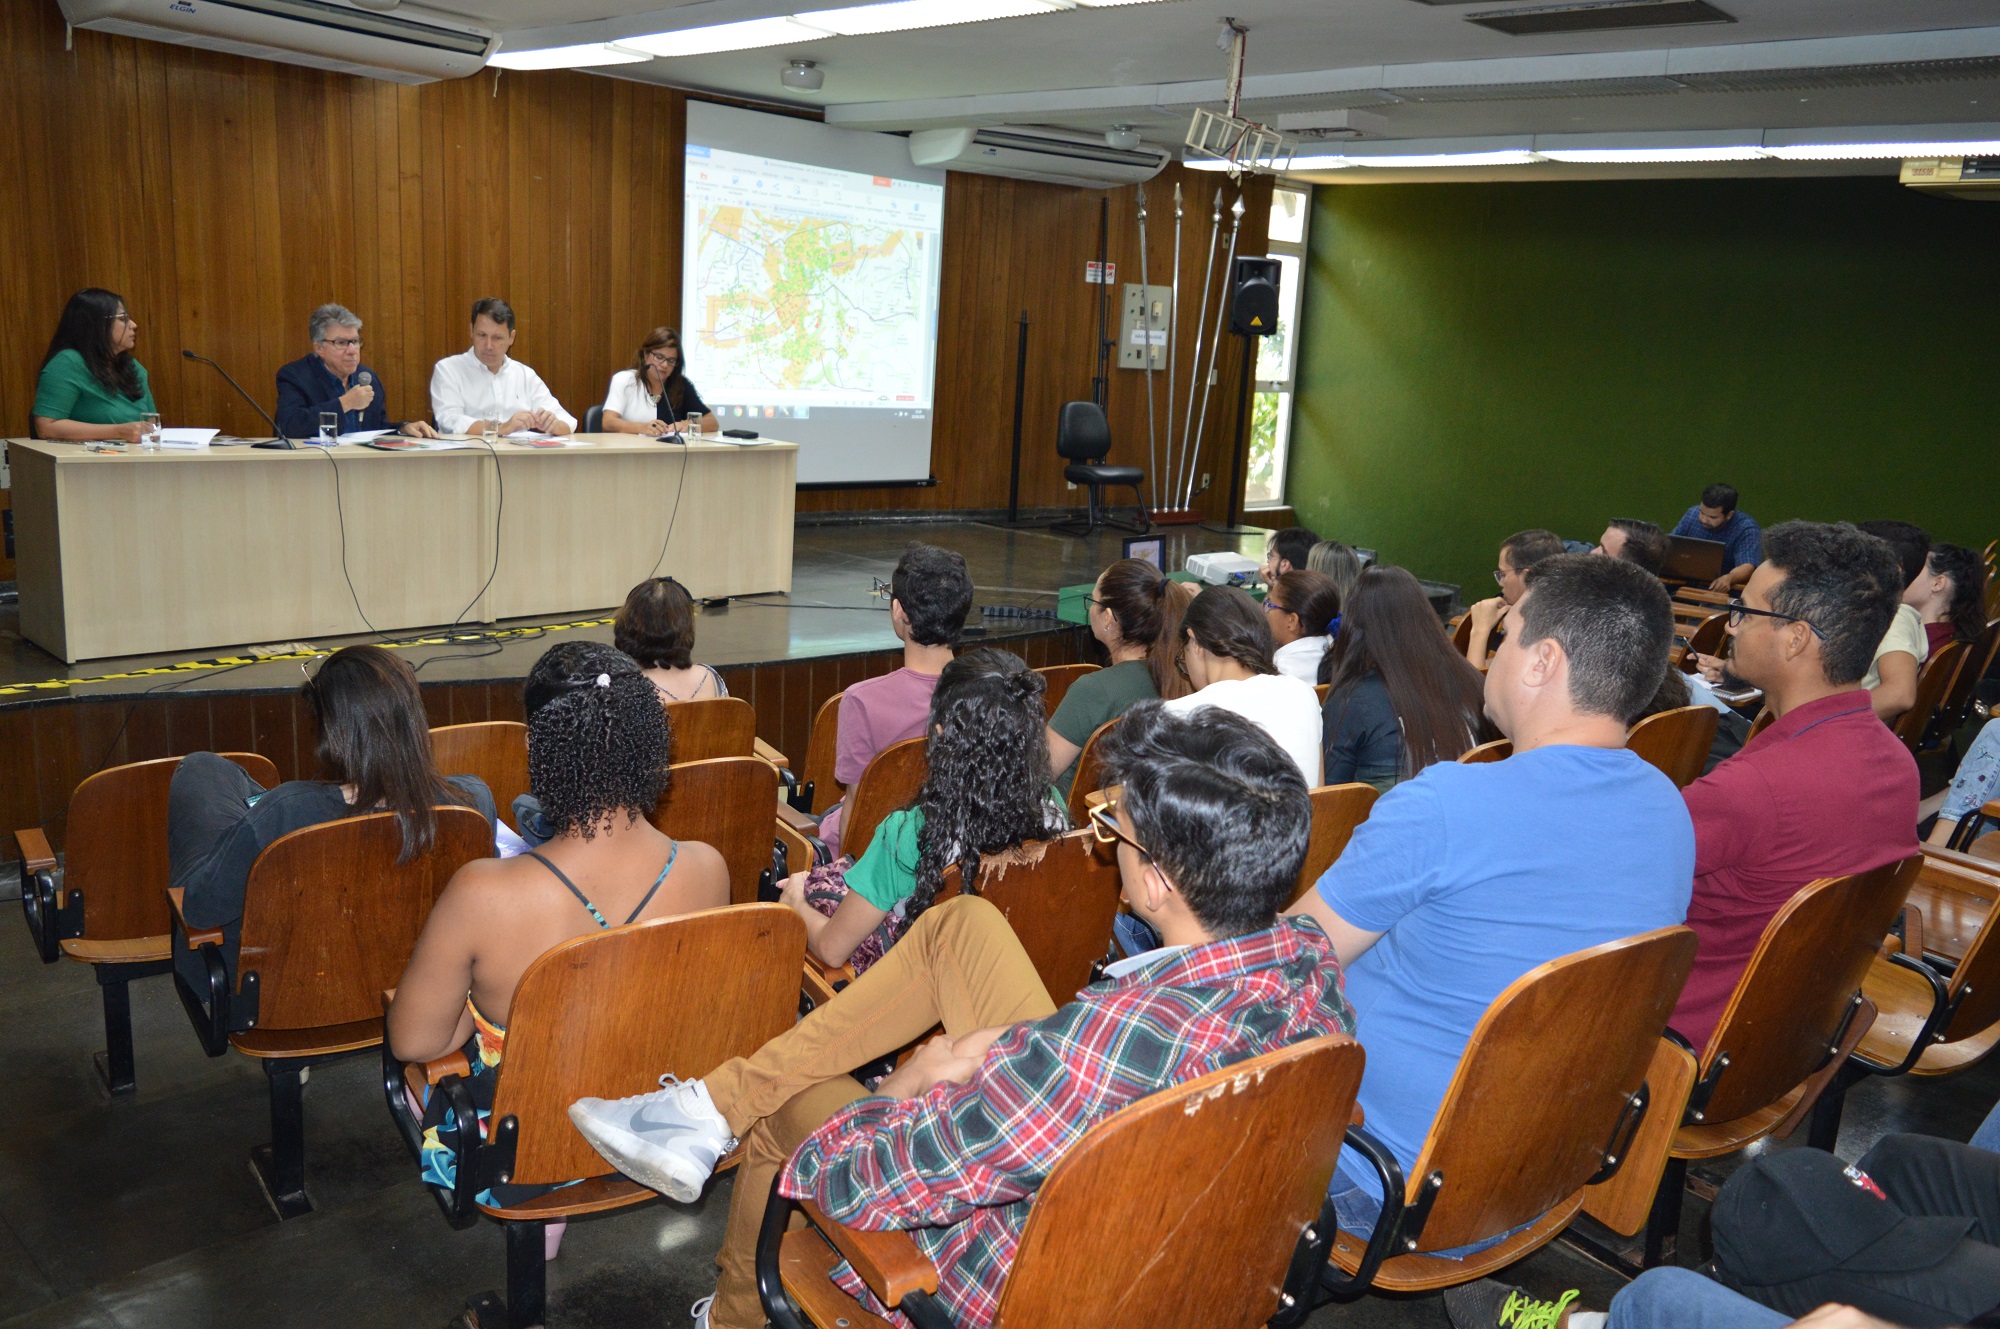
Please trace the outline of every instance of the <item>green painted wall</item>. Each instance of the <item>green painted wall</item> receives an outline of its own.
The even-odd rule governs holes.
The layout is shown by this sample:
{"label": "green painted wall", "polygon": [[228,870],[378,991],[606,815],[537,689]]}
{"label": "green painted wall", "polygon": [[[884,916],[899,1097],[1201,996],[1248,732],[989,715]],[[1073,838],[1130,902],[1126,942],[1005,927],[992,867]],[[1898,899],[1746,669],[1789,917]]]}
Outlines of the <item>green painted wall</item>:
{"label": "green painted wall", "polygon": [[1745,510],[1767,525],[1789,518],[1906,518],[1976,548],[2000,532],[2000,205],[1922,196],[1882,177],[1815,179],[1336,186],[1316,190],[1287,495],[1302,525],[1380,551],[1383,558],[1486,595],[1498,541],[1513,530],[1537,525],[1593,541],[1609,516],[1646,517],[1669,526],[1711,480],[1736,484]]}

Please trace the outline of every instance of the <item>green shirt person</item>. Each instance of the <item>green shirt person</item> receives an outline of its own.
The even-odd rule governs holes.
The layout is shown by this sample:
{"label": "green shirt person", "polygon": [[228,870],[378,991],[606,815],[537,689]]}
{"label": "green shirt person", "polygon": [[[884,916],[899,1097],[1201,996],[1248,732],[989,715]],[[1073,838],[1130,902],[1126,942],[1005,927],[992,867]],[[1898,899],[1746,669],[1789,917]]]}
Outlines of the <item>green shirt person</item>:
{"label": "green shirt person", "polygon": [[157,411],[144,368],[133,356],[138,326],[119,295],[99,288],[85,288],[69,299],[42,365],[32,410],[34,430],[39,438],[64,441],[109,440],[136,442],[140,435],[142,416]]}

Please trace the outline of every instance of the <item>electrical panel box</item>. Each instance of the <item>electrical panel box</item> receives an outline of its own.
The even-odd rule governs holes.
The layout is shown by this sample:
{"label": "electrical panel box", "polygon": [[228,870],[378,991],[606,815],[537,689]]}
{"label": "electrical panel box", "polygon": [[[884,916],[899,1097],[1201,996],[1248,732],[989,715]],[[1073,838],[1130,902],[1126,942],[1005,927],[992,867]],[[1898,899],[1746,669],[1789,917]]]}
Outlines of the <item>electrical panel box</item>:
{"label": "electrical panel box", "polygon": [[1118,364],[1120,368],[1147,369],[1147,354],[1150,345],[1151,368],[1164,371],[1168,366],[1167,352],[1171,317],[1171,288],[1166,285],[1145,285],[1127,283],[1122,286],[1121,315]]}

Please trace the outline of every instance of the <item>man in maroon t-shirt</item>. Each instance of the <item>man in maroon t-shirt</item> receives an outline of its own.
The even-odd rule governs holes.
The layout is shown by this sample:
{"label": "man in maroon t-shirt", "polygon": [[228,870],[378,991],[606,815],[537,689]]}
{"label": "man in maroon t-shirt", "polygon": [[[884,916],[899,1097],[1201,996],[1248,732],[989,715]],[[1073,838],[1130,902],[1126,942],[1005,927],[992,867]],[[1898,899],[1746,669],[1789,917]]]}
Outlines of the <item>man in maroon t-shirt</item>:
{"label": "man in maroon t-shirt", "polygon": [[1874,714],[1868,693],[1857,686],[1898,604],[1903,578],[1895,555],[1884,541],[1846,525],[1794,521],[1765,532],[1763,561],[1745,586],[1731,621],[1734,672],[1762,689],[1776,721],[1710,774],[1683,791],[1696,833],[1696,875],[1687,920],[1698,936],[1697,959],[1669,1025],[1702,1052],[1768,922],[1800,888],[1816,879],[1866,871],[1916,853],[1919,786],[1917,767],[1908,750]]}

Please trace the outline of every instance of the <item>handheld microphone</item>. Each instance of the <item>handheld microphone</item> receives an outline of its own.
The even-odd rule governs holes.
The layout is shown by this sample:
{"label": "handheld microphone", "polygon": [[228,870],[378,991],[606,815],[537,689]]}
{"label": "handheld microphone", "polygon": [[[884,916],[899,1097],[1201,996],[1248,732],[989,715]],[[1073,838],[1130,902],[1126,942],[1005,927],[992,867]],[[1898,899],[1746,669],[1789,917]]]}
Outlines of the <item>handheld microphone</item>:
{"label": "handheld microphone", "polygon": [[361,369],[356,376],[356,386],[371,386],[374,381],[371,372],[365,369]]}
{"label": "handheld microphone", "polygon": [[214,360],[197,354],[184,348],[182,354],[186,359],[203,363],[215,369],[271,427],[276,441],[252,445],[261,448],[295,449],[295,445],[278,427],[275,421],[247,391]]}

